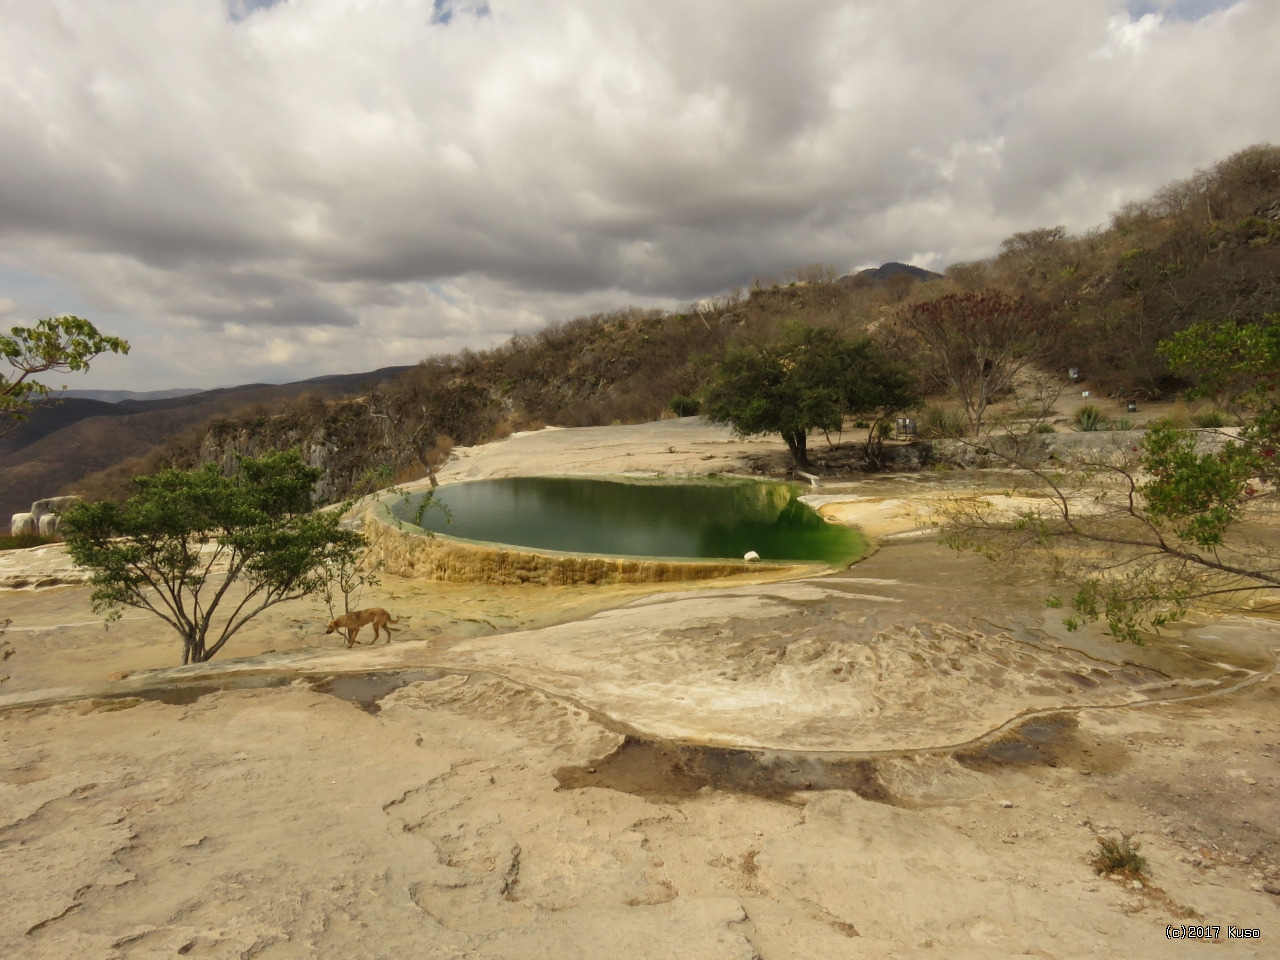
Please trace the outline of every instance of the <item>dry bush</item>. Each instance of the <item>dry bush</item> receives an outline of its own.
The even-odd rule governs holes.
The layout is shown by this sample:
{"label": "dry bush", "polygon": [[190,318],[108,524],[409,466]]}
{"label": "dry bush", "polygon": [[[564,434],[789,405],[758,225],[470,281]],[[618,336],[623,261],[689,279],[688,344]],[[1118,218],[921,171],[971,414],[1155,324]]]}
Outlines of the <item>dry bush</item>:
{"label": "dry bush", "polygon": [[953,439],[965,437],[968,432],[968,421],[962,410],[931,403],[921,408],[917,415],[917,426],[918,436],[922,439]]}
{"label": "dry bush", "polygon": [[952,265],[946,279],[964,293],[990,286],[1034,299],[1052,311],[1064,333],[1048,356],[1049,367],[1061,373],[1078,366],[1099,392],[1153,400],[1188,385],[1170,374],[1155,345],[1195,322],[1208,318],[1251,323],[1280,310],[1280,147],[1262,143],[1238,152],[1212,167],[1167,185],[1145,201],[1127,204],[1113,215],[1110,226],[1074,237],[1056,226],[1017,234],[1006,240],[997,256],[977,263]]}
{"label": "dry bush", "polygon": [[1139,855],[1140,844],[1132,842],[1130,834],[1124,834],[1118,839],[1098,836],[1099,851],[1090,861],[1098,874],[1119,874],[1130,879],[1135,879],[1147,873],[1149,865],[1145,857]]}

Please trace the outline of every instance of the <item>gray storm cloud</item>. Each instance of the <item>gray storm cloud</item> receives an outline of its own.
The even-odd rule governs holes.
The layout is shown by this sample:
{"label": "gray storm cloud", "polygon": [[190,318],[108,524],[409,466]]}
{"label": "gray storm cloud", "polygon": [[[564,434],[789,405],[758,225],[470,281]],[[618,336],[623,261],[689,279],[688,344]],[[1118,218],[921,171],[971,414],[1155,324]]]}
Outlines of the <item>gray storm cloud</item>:
{"label": "gray storm cloud", "polygon": [[304,375],[414,360],[433,351],[481,344],[576,313],[629,303],[676,304],[815,260],[842,268],[899,258],[933,267],[989,253],[1008,232],[1046,224],[1095,225],[1114,207],[1249,143],[1278,138],[1280,6],[1267,0],[1080,0],[1076,2],[905,0],[643,0],[425,0],[373,5],[346,0],[54,0],[38,4],[0,0],[0,262],[64,286],[89,306],[156,334],[145,360],[195,370],[165,343],[203,344],[201,374],[224,383],[252,357],[259,375]]}

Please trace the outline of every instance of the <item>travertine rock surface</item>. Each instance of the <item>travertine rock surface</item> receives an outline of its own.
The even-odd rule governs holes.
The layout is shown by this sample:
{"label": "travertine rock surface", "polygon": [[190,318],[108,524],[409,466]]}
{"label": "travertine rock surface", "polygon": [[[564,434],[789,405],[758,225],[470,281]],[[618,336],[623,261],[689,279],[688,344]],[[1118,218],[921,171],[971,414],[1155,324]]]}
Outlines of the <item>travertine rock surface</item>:
{"label": "travertine rock surface", "polygon": [[[405,617],[393,643],[346,650],[314,603],[273,608],[211,664],[177,669],[178,643],[153,619],[124,619],[105,632],[57,547],[0,555],[0,570],[29,584],[0,591],[0,619],[12,618],[0,714],[0,957],[73,958],[609,958],[1157,957],[1209,947],[1166,940],[1166,924],[1211,923],[1224,929],[1215,956],[1272,958],[1280,931],[1280,684],[1275,674],[1276,623],[1256,617],[1188,624],[1146,648],[1119,647],[1098,633],[1067,634],[1040,602],[1045,586],[909,534],[927,528],[928,501],[955,483],[916,476],[854,484],[844,503],[883,541],[880,550],[845,573],[792,580],[754,573],[713,584],[480,587],[389,578],[364,601]],[[668,435],[649,431],[556,431],[467,453],[452,468],[477,473],[518,463],[610,473],[629,450],[655,470],[667,455],[682,469],[705,455],[687,425]],[[1097,875],[1089,863],[1099,836],[1132,835],[1152,865],[1146,881]],[[1261,930],[1261,940],[1226,940],[1227,925]]]}

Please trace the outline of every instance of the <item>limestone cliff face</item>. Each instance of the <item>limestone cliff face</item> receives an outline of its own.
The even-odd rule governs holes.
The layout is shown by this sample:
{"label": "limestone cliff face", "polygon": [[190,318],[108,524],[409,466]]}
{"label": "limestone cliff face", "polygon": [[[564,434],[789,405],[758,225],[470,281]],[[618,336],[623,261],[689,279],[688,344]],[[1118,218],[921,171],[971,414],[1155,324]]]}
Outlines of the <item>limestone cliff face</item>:
{"label": "limestone cliff face", "polygon": [[293,411],[277,415],[214,421],[179,465],[188,468],[215,462],[225,474],[235,473],[239,457],[259,457],[269,452],[296,449],[306,463],[322,472],[311,493],[316,504],[332,503],[350,495],[368,471],[392,459],[356,402],[340,402],[307,411]]}

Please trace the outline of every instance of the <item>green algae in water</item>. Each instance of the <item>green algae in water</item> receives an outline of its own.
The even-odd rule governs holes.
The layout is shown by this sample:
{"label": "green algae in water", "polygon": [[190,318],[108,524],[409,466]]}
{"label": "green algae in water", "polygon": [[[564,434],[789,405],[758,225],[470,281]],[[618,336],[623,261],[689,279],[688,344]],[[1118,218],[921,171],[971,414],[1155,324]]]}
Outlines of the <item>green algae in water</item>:
{"label": "green algae in water", "polygon": [[[855,529],[827,522],[798,499],[791,485],[750,481],[688,482],[630,482],[599,479],[529,477],[478,481],[441,486],[433,495],[449,509],[449,519],[439,510],[427,510],[419,521],[424,528],[462,539],[573,553],[610,556],[709,559],[739,559],[753,549],[765,561],[818,562],[844,567],[866,552],[867,540]],[[395,517],[414,524],[421,495],[389,504]]]}

